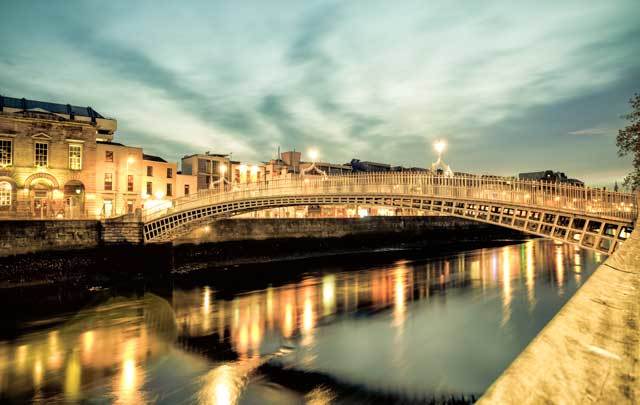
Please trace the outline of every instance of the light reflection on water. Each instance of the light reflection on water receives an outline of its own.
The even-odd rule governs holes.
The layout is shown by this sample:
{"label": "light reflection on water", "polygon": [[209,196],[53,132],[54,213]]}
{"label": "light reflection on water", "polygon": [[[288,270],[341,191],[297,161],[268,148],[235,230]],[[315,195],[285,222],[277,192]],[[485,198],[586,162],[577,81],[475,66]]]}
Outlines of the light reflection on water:
{"label": "light reflection on water", "polygon": [[[73,402],[98,398],[121,404],[150,402],[220,404],[267,402],[280,403],[304,401],[324,404],[337,397],[347,401],[375,391],[429,398],[433,395],[480,394],[557,311],[604,258],[597,254],[546,241],[529,241],[523,244],[485,249],[421,261],[400,260],[391,265],[376,265],[356,271],[343,272],[309,266],[305,277],[291,276],[292,282],[263,289],[240,293],[216,289],[216,281],[194,288],[175,288],[164,298],[149,293],[137,298],[115,297],[98,306],[81,311],[55,328],[21,335],[17,339],[0,342],[0,400],[46,402]],[[265,364],[305,373],[330,377],[336,386],[324,384],[301,389],[298,381],[288,383],[265,371]]]}

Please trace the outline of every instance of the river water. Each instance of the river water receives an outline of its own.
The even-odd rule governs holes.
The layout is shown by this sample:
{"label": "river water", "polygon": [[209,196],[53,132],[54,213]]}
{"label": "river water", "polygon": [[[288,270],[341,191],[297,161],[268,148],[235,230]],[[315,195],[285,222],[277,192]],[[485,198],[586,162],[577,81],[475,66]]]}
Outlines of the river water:
{"label": "river water", "polygon": [[205,272],[175,280],[167,287],[122,293],[113,288],[82,291],[92,299],[77,309],[67,298],[72,291],[19,292],[20,297],[45,307],[46,316],[22,315],[17,307],[5,307],[2,313],[11,330],[0,338],[0,402],[18,403],[152,403],[253,404],[430,402],[434,399],[479,397],[593,272],[605,256],[544,240],[531,240],[523,243],[444,254],[433,252],[424,257],[397,252],[380,260],[375,254],[359,256],[357,262],[346,256],[325,260],[310,260]]}

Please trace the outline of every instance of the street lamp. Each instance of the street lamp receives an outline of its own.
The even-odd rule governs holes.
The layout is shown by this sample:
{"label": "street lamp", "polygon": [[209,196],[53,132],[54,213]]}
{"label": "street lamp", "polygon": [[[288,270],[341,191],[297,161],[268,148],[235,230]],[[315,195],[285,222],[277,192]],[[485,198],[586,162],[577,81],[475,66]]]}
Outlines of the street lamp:
{"label": "street lamp", "polygon": [[311,148],[308,152],[310,158],[313,164],[314,163],[315,163],[318,158],[318,156],[319,154],[317,149],[315,148]]}
{"label": "street lamp", "polygon": [[451,169],[442,159],[442,155],[446,148],[447,144],[445,140],[441,139],[435,141],[433,145],[434,149],[438,153],[438,158],[436,162],[431,165],[432,170],[436,173],[441,170],[444,175],[448,177],[452,177],[453,173]]}
{"label": "street lamp", "polygon": [[223,192],[225,183],[229,183],[225,175],[227,171],[227,165],[223,163],[222,162],[219,166],[219,170],[220,176],[219,180],[216,181],[211,183],[211,188],[214,189],[216,184],[220,182],[220,192]]}
{"label": "street lamp", "polygon": [[442,140],[437,140],[434,144],[434,148],[435,150],[438,154],[439,159],[440,159],[442,154],[446,148],[446,141]]}
{"label": "street lamp", "polygon": [[316,162],[318,158],[319,154],[318,150],[315,148],[311,148],[308,152],[309,157],[311,160],[312,164],[308,167],[306,169],[302,169],[301,171],[301,175],[304,176],[309,172],[315,171],[319,174],[325,177],[327,176],[325,172],[320,169],[316,166]]}

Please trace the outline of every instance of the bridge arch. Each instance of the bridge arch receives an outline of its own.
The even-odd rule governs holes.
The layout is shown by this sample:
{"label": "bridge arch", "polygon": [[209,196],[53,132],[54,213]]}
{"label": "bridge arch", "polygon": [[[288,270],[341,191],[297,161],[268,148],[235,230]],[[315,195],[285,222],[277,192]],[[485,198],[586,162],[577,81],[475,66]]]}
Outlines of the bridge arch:
{"label": "bridge arch", "polygon": [[497,225],[607,253],[611,253],[630,236],[637,209],[635,195],[609,192],[581,187],[501,178],[488,178],[464,176],[449,178],[428,174],[404,173],[333,176],[326,178],[298,178],[268,182],[222,193],[208,191],[176,201],[170,209],[147,214],[144,222],[144,239],[149,243],[170,241],[212,220],[265,209],[299,205],[326,205],[349,204],[411,208],[454,216]]}

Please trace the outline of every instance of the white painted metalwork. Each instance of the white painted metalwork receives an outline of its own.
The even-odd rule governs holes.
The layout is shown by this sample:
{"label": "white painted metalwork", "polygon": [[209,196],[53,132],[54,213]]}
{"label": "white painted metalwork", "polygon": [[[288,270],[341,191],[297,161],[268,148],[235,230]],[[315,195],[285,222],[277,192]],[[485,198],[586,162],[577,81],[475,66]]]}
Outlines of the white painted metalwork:
{"label": "white painted metalwork", "polygon": [[325,176],[304,176],[249,184],[231,191],[221,192],[208,190],[175,200],[170,208],[149,212],[144,217],[144,235],[147,242],[168,241],[211,219],[275,207],[299,205],[360,204],[412,208],[441,213],[495,224],[609,253],[630,234],[637,214],[636,195],[562,184],[489,176],[441,176],[430,173],[406,172],[387,172]]}

